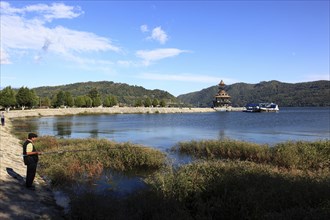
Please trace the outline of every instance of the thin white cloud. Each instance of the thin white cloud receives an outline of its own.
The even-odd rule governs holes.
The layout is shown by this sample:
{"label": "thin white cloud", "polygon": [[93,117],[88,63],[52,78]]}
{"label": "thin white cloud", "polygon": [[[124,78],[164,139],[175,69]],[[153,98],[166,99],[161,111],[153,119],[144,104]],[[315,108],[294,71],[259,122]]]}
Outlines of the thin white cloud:
{"label": "thin white cloud", "polygon": [[[119,60],[115,63],[119,66],[128,68],[126,67],[141,67],[141,62],[139,62],[128,60]],[[142,66],[144,66],[143,64]]]}
{"label": "thin white cloud", "polygon": [[0,5],[1,10],[3,14],[16,15],[24,16],[27,14],[32,15],[30,14],[35,13],[35,18],[33,18],[41,21],[45,21],[49,22],[55,19],[65,18],[70,19],[75,18],[79,16],[84,13],[81,9],[80,7],[66,5],[62,3],[53,3],[49,5],[45,4],[39,4],[29,5],[25,7],[21,8],[17,8],[13,7],[7,2],[1,2]]}
{"label": "thin white cloud", "polygon": [[[71,19],[77,17],[83,13],[80,8],[69,6],[62,4],[50,4],[52,5],[40,4],[32,5],[22,8],[15,8],[6,2],[1,2],[0,8],[1,10],[1,51],[6,51],[8,60],[10,53],[19,50],[25,50],[38,51],[42,50],[60,55],[69,57],[76,56],[83,52],[104,51],[122,52],[120,48],[112,44],[111,40],[107,38],[99,36],[93,33],[73,30],[60,26],[52,28],[45,25],[45,21],[49,22],[58,18],[64,18]],[[41,59],[38,54],[34,59]]]}
{"label": "thin white cloud", "polygon": [[[173,81],[188,82],[203,83],[212,84],[216,84],[222,80],[223,78],[211,76],[203,75],[183,74],[167,74],[149,73],[143,73],[139,75],[136,77],[147,80],[164,81]],[[227,81],[229,80],[228,78]]]}
{"label": "thin white cloud", "polygon": [[136,52],[136,56],[143,59],[145,65],[149,65],[150,63],[150,62],[159,60],[167,58],[176,56],[182,53],[188,52],[189,51],[172,48],[162,48],[164,49],[146,50],[140,50]]}

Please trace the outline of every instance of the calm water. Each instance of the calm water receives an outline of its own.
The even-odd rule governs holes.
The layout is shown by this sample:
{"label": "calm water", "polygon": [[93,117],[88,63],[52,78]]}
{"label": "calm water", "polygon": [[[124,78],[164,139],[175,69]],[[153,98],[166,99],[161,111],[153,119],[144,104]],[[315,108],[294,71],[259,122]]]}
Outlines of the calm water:
{"label": "calm water", "polygon": [[[126,114],[53,117],[31,118],[23,119],[24,123],[19,118],[13,122],[15,129],[21,129],[25,132],[33,131],[41,135],[50,135],[65,138],[104,138],[119,142],[127,142],[127,141],[157,148],[165,151],[181,141],[185,141],[207,139],[219,139],[228,138],[258,143],[265,143],[271,145],[289,140],[306,140],[311,141],[325,139],[330,139],[330,108],[281,108],[280,112],[276,113],[255,113],[233,112],[222,112],[183,114]],[[85,188],[92,187],[96,193],[118,193],[119,195],[129,193],[145,186],[142,178],[110,173],[109,175],[106,174],[92,186],[80,185],[74,191],[80,192],[79,187]],[[177,155],[170,155],[179,163],[185,163],[187,158],[181,158]],[[24,126],[20,126],[27,123],[28,127]]]}
{"label": "calm water", "polygon": [[281,108],[280,112],[276,113],[256,113],[234,112],[193,113],[175,114],[126,114],[104,115],[93,115],[32,118],[23,119],[29,124],[29,129],[36,132],[40,135],[49,135],[66,138],[104,138],[119,142],[129,142],[141,144],[165,150],[173,146],[180,141],[185,141],[207,139],[219,139],[228,138],[258,143],[264,143],[272,145],[281,142],[289,140],[306,140],[311,141],[325,139],[330,139],[330,108]]}

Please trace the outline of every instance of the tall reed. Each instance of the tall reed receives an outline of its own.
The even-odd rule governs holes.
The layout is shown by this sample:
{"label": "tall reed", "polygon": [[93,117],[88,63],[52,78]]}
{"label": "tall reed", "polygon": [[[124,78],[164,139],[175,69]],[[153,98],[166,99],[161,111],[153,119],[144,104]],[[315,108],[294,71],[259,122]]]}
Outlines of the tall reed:
{"label": "tall reed", "polygon": [[301,169],[305,170],[310,169],[316,170],[321,169],[329,169],[330,165],[330,140],[322,140],[313,142],[301,141],[294,142],[290,141],[277,144],[273,147],[252,143],[233,140],[203,140],[199,141],[181,142],[172,148],[173,151],[192,156],[192,157],[208,159],[224,159],[248,161],[252,161],[258,163],[272,164],[280,167],[294,169]]}
{"label": "tall reed", "polygon": [[303,173],[299,174],[288,170],[286,171],[280,170],[273,166],[245,161],[213,160],[207,161],[199,161],[191,164],[185,165],[176,170],[170,169],[159,172],[148,179],[148,182],[159,195],[163,195],[163,200],[176,200],[183,206],[183,210],[187,210],[192,219],[302,219],[306,218],[319,219],[325,219],[330,216],[330,180],[329,176],[310,176]]}
{"label": "tall reed", "polygon": [[95,139],[59,139],[45,136],[47,137],[40,137],[36,143],[36,147],[44,152],[44,154],[40,156],[40,168],[41,173],[49,178],[54,185],[59,185],[74,182],[83,179],[91,179],[99,177],[102,173],[104,169],[110,169],[125,172],[131,171],[138,172],[145,172],[155,170],[160,168],[166,164],[166,155],[158,150],[130,143],[117,143],[103,139],[99,140]]}

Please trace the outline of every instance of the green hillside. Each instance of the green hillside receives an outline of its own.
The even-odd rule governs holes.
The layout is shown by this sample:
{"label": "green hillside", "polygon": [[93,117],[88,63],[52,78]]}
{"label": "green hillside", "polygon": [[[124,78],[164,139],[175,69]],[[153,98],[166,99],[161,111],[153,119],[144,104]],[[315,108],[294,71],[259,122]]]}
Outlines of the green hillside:
{"label": "green hillside", "polygon": [[52,86],[38,87],[33,89],[39,97],[43,98],[47,97],[51,99],[55,95],[60,91],[66,92],[70,92],[73,97],[84,95],[88,95],[91,90],[96,88],[100,96],[103,97],[110,95],[116,96],[119,103],[122,103],[128,105],[132,105],[139,99],[145,100],[148,96],[151,99],[165,100],[167,103],[171,103],[176,102],[176,98],[168,92],[156,89],[154,90],[148,90],[140,86],[133,86],[123,83],[115,83],[111,81],[101,81],[97,82],[86,82],[70,84],[58,86]]}
{"label": "green hillside", "polygon": [[[266,82],[264,81],[256,84],[238,83],[226,86],[225,89],[231,97],[232,106],[244,106],[249,103],[268,102],[274,102],[281,106],[291,107],[312,106],[330,106],[330,81],[323,80],[319,81],[298,83],[284,83],[277,81],[270,81]],[[193,106],[197,106],[208,107],[212,106],[212,101],[217,93],[218,91],[218,86],[213,86],[197,92],[190,93],[178,96],[178,100]]]}

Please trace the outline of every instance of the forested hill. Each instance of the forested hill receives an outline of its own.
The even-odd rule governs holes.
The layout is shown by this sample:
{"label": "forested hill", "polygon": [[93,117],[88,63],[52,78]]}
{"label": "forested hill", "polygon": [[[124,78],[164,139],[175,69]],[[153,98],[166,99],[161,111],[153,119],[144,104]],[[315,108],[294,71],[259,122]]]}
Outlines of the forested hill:
{"label": "forested hill", "polygon": [[[238,83],[226,86],[225,90],[231,97],[232,106],[244,106],[249,103],[270,102],[274,102],[281,106],[291,107],[312,106],[330,106],[330,81],[324,80],[319,81],[298,83],[284,83],[277,81],[260,82],[256,84]],[[214,96],[218,93],[218,86],[214,86],[207,88],[200,91],[181,95],[177,97],[181,102],[188,103],[193,106],[199,106],[208,107],[212,106],[212,100],[214,100]]]}
{"label": "forested hill", "polygon": [[143,100],[148,97],[148,98],[153,99],[164,100],[168,103],[175,102],[176,98],[168,92],[161,90],[156,89],[154,90],[148,90],[140,86],[134,86],[123,83],[115,83],[111,81],[100,81],[98,82],[86,82],[70,84],[58,86],[49,86],[33,88],[38,96],[42,98],[46,97],[51,98],[59,92],[61,91],[66,92],[70,92],[73,97],[88,95],[92,89],[96,89],[101,97],[105,97],[109,95],[116,96],[119,103],[133,104],[139,99]]}

